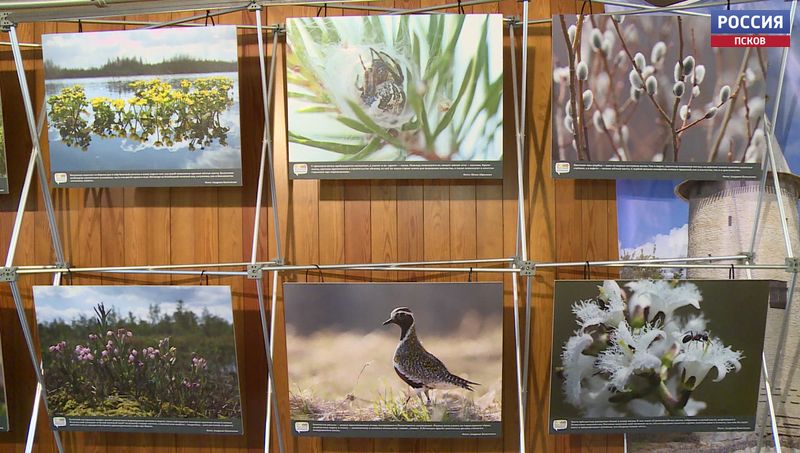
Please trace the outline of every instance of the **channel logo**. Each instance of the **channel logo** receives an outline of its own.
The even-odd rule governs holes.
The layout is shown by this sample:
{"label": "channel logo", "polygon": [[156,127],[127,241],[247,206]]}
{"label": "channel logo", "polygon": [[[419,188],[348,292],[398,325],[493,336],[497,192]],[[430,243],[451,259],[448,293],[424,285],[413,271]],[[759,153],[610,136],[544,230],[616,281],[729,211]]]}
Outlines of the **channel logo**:
{"label": "channel logo", "polygon": [[712,12],[711,22],[711,47],[790,47],[790,19],[788,10],[763,10],[733,11],[726,10]]}

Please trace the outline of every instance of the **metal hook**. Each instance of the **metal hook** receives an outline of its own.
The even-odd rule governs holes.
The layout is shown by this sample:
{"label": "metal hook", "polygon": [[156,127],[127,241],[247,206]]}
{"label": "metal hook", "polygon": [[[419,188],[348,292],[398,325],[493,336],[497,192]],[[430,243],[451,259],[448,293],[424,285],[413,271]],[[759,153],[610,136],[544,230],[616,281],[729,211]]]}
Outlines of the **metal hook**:
{"label": "metal hook", "polygon": [[589,280],[591,276],[590,262],[587,260],[586,262],[585,260],[584,271],[584,280]]}
{"label": "metal hook", "polygon": [[733,264],[730,265],[729,274],[729,279],[734,280],[735,278],[735,265]]}
{"label": "metal hook", "polygon": [[205,274],[206,272],[206,270],[201,270],[200,276],[201,282],[203,278],[205,275],[205,285],[208,286],[209,284],[209,276]]}
{"label": "metal hook", "polygon": [[[316,264],[312,264],[317,270],[321,282],[324,283],[324,276],[321,269],[320,265]],[[308,276],[310,269],[311,268],[307,268],[306,271],[305,275],[306,283],[308,283]]]}
{"label": "metal hook", "polygon": [[78,32],[81,33],[83,32],[82,23],[81,19],[78,19]]}
{"label": "metal hook", "polygon": [[473,269],[471,266],[469,269],[468,280],[468,282],[472,282]]}
{"label": "metal hook", "polygon": [[462,2],[461,0],[457,0],[459,1],[457,3],[460,14],[465,14],[465,11],[463,7]]}

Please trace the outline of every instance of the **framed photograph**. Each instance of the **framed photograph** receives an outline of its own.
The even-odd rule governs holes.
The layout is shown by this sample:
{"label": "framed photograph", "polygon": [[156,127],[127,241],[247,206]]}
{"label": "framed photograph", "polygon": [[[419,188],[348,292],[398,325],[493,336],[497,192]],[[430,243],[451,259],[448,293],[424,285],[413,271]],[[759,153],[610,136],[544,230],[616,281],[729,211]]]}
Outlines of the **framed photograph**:
{"label": "framed photograph", "polygon": [[768,90],[768,56],[765,48],[711,48],[710,43],[710,18],[673,15],[596,16],[555,15],[553,19],[552,160],[554,177],[586,179],[646,179],[757,180],[767,146],[763,118]]}
{"label": "framed photograph", "polygon": [[238,70],[236,26],[216,26],[42,35],[52,183],[57,187],[172,186],[241,186],[241,139],[239,117]]}
{"label": "framed photograph", "polygon": [[550,433],[558,434],[752,431],[755,426],[762,362],[762,355],[770,286],[769,280],[661,280],[556,281],[555,293],[550,402]]}
{"label": "framed photograph", "polygon": [[502,283],[288,283],[284,285],[286,336],[291,424],[293,434],[300,436],[337,437],[404,437],[408,438],[497,437],[501,435],[502,361]]}
{"label": "framed photograph", "polygon": [[49,413],[52,429],[68,431],[131,432],[199,434],[242,434],[242,411],[239,387],[230,286],[34,286],[33,291]]}
{"label": "framed photograph", "polygon": [[286,20],[287,43],[288,122],[290,177],[300,179],[458,178],[481,179],[502,177],[503,138],[503,35],[501,14],[388,16],[292,18]]}

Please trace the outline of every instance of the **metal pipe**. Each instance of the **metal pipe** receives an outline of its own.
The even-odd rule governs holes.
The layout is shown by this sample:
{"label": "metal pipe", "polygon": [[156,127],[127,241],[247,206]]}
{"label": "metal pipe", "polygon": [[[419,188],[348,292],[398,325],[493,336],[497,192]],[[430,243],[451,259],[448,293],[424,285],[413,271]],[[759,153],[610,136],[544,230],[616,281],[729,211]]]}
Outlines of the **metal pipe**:
{"label": "metal pipe", "polygon": [[[781,101],[781,98],[783,86],[788,59],[789,47],[785,47],[782,52],[778,83],[775,96],[775,103],[771,117],[771,128],[774,128],[774,124],[776,124]],[[796,2],[792,2],[790,12],[790,36],[793,30],[793,24],[797,6]]]}
{"label": "metal pipe", "polygon": [[525,424],[525,412],[522,371],[522,350],[520,328],[518,286],[517,275],[512,275],[512,290],[514,321],[515,349],[516,370],[517,384],[517,399],[519,423],[519,437],[520,453],[525,453],[526,449]]}
{"label": "metal pipe", "polygon": [[[270,338],[270,333],[267,328],[263,286],[263,282],[261,278],[257,278],[256,283],[258,300],[262,331],[268,370],[267,380],[268,378],[268,392],[277,393],[275,389],[274,370],[272,357],[270,352],[272,349]],[[274,413],[276,429],[276,436],[278,440],[279,452],[284,453],[284,448],[283,435],[281,427],[279,410],[277,398],[271,398]],[[267,434],[271,429],[271,425],[265,425],[265,442],[269,441],[269,434]],[[270,445],[265,443],[265,453],[269,450]]]}
{"label": "metal pipe", "polygon": [[[274,157],[273,144],[270,126],[270,117],[265,117],[265,126],[267,141],[267,150],[270,190],[272,204],[274,231],[274,235],[276,247],[276,261],[282,264],[283,256],[280,234],[280,224],[278,210],[278,204],[276,182],[274,167]],[[265,111],[269,111],[268,107],[272,99],[274,83],[274,77],[277,58],[276,57],[275,49],[277,49],[277,40],[278,34],[273,34],[273,55],[271,61],[269,86],[268,87],[267,103],[265,106]]]}
{"label": "metal pipe", "polygon": [[[523,261],[527,261],[528,257],[527,248],[527,232],[525,218],[525,206],[524,202],[525,196],[524,174],[525,154],[525,141],[526,99],[527,49],[528,45],[527,41],[528,31],[527,17],[528,13],[528,0],[523,1],[523,23],[521,43],[521,84],[519,96],[519,123],[516,131],[517,139],[517,209],[519,233],[520,255]],[[516,78],[516,72],[512,75]],[[515,59],[515,54],[512,59]]]}
{"label": "metal pipe", "polygon": [[761,177],[759,187],[759,196],[757,200],[754,224],[752,232],[750,246],[749,250],[750,254],[754,254],[756,245],[758,229],[760,221],[760,217],[766,186],[766,182],[769,163],[769,153],[766,153],[763,162],[762,160]]}
{"label": "metal pipe", "polygon": [[707,261],[711,262],[729,260],[738,260],[745,259],[747,255],[733,255],[729,256],[703,257],[671,258],[660,258],[633,260],[617,260],[595,261],[556,262],[550,263],[536,263],[536,268],[563,267],[574,267],[587,265],[600,267],[604,266],[631,265],[657,263],[692,262],[698,262]]}
{"label": "metal pipe", "polygon": [[[774,188],[776,192],[776,197],[779,210],[782,229],[786,250],[787,257],[792,258],[794,257],[784,203],[783,196],[781,189],[780,180],[775,155],[772,144],[772,124],[766,125],[767,133],[767,147],[769,155],[770,164],[772,169],[772,177]],[[766,115],[764,115],[764,119],[766,122]]]}
{"label": "metal pipe", "polygon": [[497,3],[497,0],[470,0],[466,1],[440,5],[409,9],[390,13],[390,15],[399,15],[423,13],[428,12],[451,8],[456,8],[466,6],[470,6],[489,3]]}
{"label": "metal pipe", "polygon": [[[26,438],[25,453],[32,453],[35,440],[35,434],[38,423],[39,412],[42,398],[45,397],[44,392],[44,388],[41,383],[37,382],[33,406],[31,413],[28,430]],[[52,430],[58,451],[63,451],[63,445],[58,431]],[[60,274],[55,274],[53,280],[53,286],[60,286],[61,277]],[[43,369],[41,361],[39,363],[40,369]]]}
{"label": "metal pipe", "polygon": [[685,5],[678,5],[653,8],[641,8],[637,10],[626,11],[615,13],[601,13],[604,15],[618,14],[623,15],[628,15],[643,14],[657,12],[667,12],[683,10],[687,10],[717,6],[721,6],[752,3],[759,3],[766,0],[724,0],[726,1],[705,2],[701,2]]}
{"label": "metal pipe", "polygon": [[[774,405],[766,362],[765,354],[762,351],[762,369],[764,376],[765,388],[771,424],[771,428],[774,445],[776,453],[782,453],[776,418]],[[760,444],[763,437],[763,429],[759,441],[759,450],[760,448]]]}
{"label": "metal pipe", "polygon": [[33,406],[29,422],[29,425],[26,437],[25,453],[32,453],[35,440],[35,434],[37,426],[43,388],[41,384],[37,382]]}
{"label": "metal pipe", "polygon": [[[12,295],[16,308],[21,327],[30,356],[38,384],[42,389],[46,388],[44,378],[40,366],[40,362],[37,355],[30,327],[27,320],[21,295],[17,281],[11,281],[10,286]],[[63,453],[63,446],[59,434],[54,430],[55,442],[59,453]],[[43,398],[41,402],[45,406],[46,413],[50,414],[48,406],[47,399]]]}
{"label": "metal pipe", "polygon": [[[275,332],[277,296],[278,272],[273,272],[273,280],[271,302],[271,309],[270,314],[271,318],[270,323],[270,335]],[[274,397],[270,384],[268,384],[267,406],[266,419],[265,442],[266,449],[270,446],[272,406],[271,402]],[[270,357],[274,359],[274,341],[271,341],[268,353]],[[277,429],[280,429],[279,424]]]}
{"label": "metal pipe", "polygon": [[143,29],[156,29],[165,27],[174,26],[189,22],[196,20],[200,20],[241,11],[247,9],[249,5],[245,5],[243,6],[233,7],[216,11],[212,13],[211,12],[173,20],[143,27]]}
{"label": "metal pipe", "polygon": [[257,255],[260,221],[261,214],[264,176],[266,163],[268,124],[270,120],[268,98],[267,91],[265,55],[263,46],[261,12],[261,8],[257,8],[255,12],[259,53],[260,78],[262,95],[262,100],[265,117],[264,120],[264,127],[259,165],[259,175],[258,177],[252,241],[251,258],[251,262],[256,263]]}
{"label": "metal pipe", "polygon": [[[76,23],[106,25],[124,25],[147,26],[156,26],[160,24],[159,22],[149,21],[126,20],[110,19],[62,19],[50,21],[53,22]],[[275,24],[273,25],[264,25],[261,29],[274,32],[284,29],[281,24]],[[179,23],[173,25],[177,27],[202,27],[206,26],[205,24],[193,23]],[[257,26],[251,25],[238,24],[231,26],[235,26],[239,29],[257,30]]]}
{"label": "metal pipe", "polygon": [[[788,296],[784,313],[784,319],[783,319],[776,349],[776,356],[772,368],[771,375],[775,382],[773,383],[776,387],[780,387],[780,375],[779,371],[783,354],[782,354],[785,343],[789,322],[792,312],[793,299],[798,277],[798,273],[794,273],[791,281],[791,285],[788,290]],[[766,413],[762,415],[761,425],[758,442],[759,450],[763,442],[763,438],[766,422]]]}
{"label": "metal pipe", "polygon": [[[654,6],[628,3],[626,2],[610,0],[591,0],[595,3],[598,3],[608,5],[624,7],[634,8],[638,10],[644,9],[657,11],[661,8]],[[691,11],[681,11],[679,10],[675,12],[689,15],[707,17],[711,14],[702,13]]]}
{"label": "metal pipe", "polygon": [[12,266],[21,227],[29,194],[31,184],[39,150],[38,131],[34,130],[34,120],[31,114],[33,108],[27,109],[27,103],[31,103],[27,85],[27,81],[22,63],[16,32],[16,26],[11,26],[9,32],[12,44],[12,49],[18,77],[24,103],[26,103],[26,112],[30,134],[32,139],[32,149],[20,197],[20,201],[18,205],[7,255],[5,263],[5,267]]}
{"label": "metal pipe", "polygon": [[[143,274],[166,275],[195,275],[202,276],[206,275],[211,276],[247,276],[247,271],[200,271],[178,270],[145,269],[123,270],[118,270],[97,268],[95,269],[88,268],[80,273],[117,274]],[[78,273],[69,269],[43,270],[18,269],[17,273],[21,275],[25,274],[58,273]]]}

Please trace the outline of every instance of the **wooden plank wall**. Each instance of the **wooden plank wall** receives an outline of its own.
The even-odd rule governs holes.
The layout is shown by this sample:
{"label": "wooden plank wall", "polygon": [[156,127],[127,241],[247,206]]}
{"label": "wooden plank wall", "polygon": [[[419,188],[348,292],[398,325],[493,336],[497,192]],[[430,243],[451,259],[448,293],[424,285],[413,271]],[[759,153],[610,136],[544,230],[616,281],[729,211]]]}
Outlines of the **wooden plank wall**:
{"label": "wooden plank wall", "polygon": [[[274,227],[279,229],[286,258],[291,263],[377,262],[506,257],[514,256],[516,219],[516,172],[510,77],[505,84],[505,178],[501,181],[287,181],[283,47],[267,50],[278,59],[273,114],[279,225],[272,225],[272,206],[267,195],[261,212],[259,259],[275,257]],[[243,188],[129,188],[93,190],[52,190],[61,234],[69,262],[76,266],[230,262],[247,261],[250,256],[258,162],[263,121],[256,36],[252,31],[239,31],[240,92],[244,179]],[[614,183],[555,181],[550,177],[550,26],[536,25],[530,28],[529,50],[528,141],[531,157],[525,169],[529,253],[535,261],[602,259],[617,257]],[[212,278],[210,283],[232,285],[246,434],[241,437],[71,433],[62,435],[68,452],[152,453],[215,452],[233,453],[262,451],[266,395],[266,368],[254,282],[241,278]],[[287,451],[299,453],[344,452],[518,452],[513,319],[510,277],[505,277],[504,438],[493,440],[435,440],[295,439],[289,434],[285,345],[279,301],[275,365]],[[622,451],[621,436],[549,436],[546,423],[549,379],[552,287],[554,278],[582,278],[582,269],[539,272],[534,279],[530,387],[526,433],[532,452],[588,452]],[[0,322],[12,431],[0,434],[0,452],[22,452],[36,383],[8,286],[0,287]],[[12,194],[0,197],[0,254],[5,255],[31,146],[11,54],[7,47],[0,49],[0,77]],[[16,255],[15,264],[42,264],[54,261],[39,185],[34,184]],[[409,280],[464,281],[468,276],[405,272],[377,273],[350,271],[325,273],[325,281]],[[193,277],[65,275],[65,284],[203,283]],[[37,110],[43,101],[43,75],[40,49],[24,49],[25,68]],[[39,42],[42,33],[79,31],[76,23],[21,25],[17,31],[22,42]],[[270,8],[262,13],[265,24],[282,23],[286,17],[316,15],[317,8],[288,6]],[[531,2],[530,18],[545,18],[556,12],[575,11],[576,3],[554,0]],[[497,3],[465,7],[466,12],[521,15],[521,5],[514,0],[501,0]],[[29,322],[34,323],[30,285],[51,283],[50,276],[23,277],[21,285]],[[42,411],[39,421],[35,452],[55,452],[53,439]],[[442,3],[446,0],[383,0],[379,5],[409,8]],[[254,13],[242,12],[220,17],[216,23],[255,24]],[[126,19],[162,21],[177,18],[183,14],[159,14]],[[123,26],[83,24],[83,31],[119,29]],[[358,11],[327,8],[327,15],[368,14]],[[304,281],[305,274],[284,274],[284,281]],[[503,278],[485,273],[480,280]],[[312,273],[307,280],[318,280],[320,276]],[[271,277],[264,285],[271,293]],[[593,277],[611,274],[595,271]],[[507,52],[506,71],[511,71]]]}

